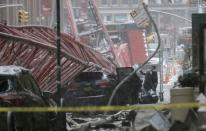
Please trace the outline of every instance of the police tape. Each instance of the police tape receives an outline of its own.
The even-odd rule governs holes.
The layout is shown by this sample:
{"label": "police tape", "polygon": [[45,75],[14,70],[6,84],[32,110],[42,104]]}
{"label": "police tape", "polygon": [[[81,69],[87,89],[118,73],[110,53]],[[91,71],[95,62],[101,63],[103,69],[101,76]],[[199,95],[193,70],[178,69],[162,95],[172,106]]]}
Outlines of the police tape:
{"label": "police tape", "polygon": [[164,104],[145,104],[141,105],[123,106],[89,106],[71,107],[0,107],[0,112],[107,112],[112,111],[129,110],[155,110],[172,109],[185,109],[202,107],[206,107],[206,103],[197,103],[193,102],[195,103],[182,103]]}

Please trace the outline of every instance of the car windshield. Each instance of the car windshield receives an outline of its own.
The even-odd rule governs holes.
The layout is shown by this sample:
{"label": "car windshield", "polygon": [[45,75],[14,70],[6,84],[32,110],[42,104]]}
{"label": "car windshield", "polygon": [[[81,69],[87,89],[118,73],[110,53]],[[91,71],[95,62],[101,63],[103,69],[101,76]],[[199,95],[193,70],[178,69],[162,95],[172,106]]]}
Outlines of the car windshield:
{"label": "car windshield", "polygon": [[0,93],[3,93],[11,89],[11,87],[9,83],[10,83],[8,79],[0,79]]}

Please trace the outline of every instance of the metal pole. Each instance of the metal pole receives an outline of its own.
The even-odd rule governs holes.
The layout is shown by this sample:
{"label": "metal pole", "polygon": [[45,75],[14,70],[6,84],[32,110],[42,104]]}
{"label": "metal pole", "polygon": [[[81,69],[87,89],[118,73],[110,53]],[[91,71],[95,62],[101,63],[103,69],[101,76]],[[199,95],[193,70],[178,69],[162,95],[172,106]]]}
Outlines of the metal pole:
{"label": "metal pole", "polygon": [[152,23],[157,34],[158,42],[158,46],[153,54],[141,65],[126,77],[119,83],[118,84],[114,89],[109,99],[108,106],[111,105],[112,101],[113,101],[114,97],[116,94],[116,93],[123,84],[128,80],[141,69],[157,54],[160,48],[161,42],[159,31],[156,24],[152,18],[148,10],[146,5],[144,4],[146,3],[143,3],[143,7],[150,20]]}
{"label": "metal pole", "polygon": [[1,4],[0,7],[1,8],[14,7],[23,7],[23,4],[3,4],[5,5]]}
{"label": "metal pole", "polygon": [[163,53],[164,49],[163,44],[162,44],[159,51],[159,58],[160,72],[160,81],[159,79],[160,86],[160,90],[159,95],[161,103],[163,100],[164,102],[164,98],[163,93],[164,95],[163,88]]}
{"label": "metal pole", "polygon": [[[10,17],[9,12],[9,7],[7,5],[7,7],[6,10],[7,8],[6,14],[7,12],[7,23],[9,26],[10,22],[9,15]],[[8,3],[6,4],[9,5],[9,0],[5,1]],[[3,8],[5,7],[0,7]]]}
{"label": "metal pole", "polygon": [[157,10],[153,10],[151,9],[148,11],[156,13],[160,13],[168,15],[173,16],[186,21],[191,22],[193,22],[191,20],[176,14],[171,13]]}
{"label": "metal pole", "polygon": [[[160,91],[159,93],[160,101],[164,101],[164,98],[163,93],[164,95],[163,88],[163,59],[164,61],[163,57],[164,51],[164,47],[162,43],[160,49],[159,54],[159,58],[160,72]],[[149,11],[151,12],[164,14],[172,16],[183,20],[187,21],[191,23],[192,22],[191,20],[184,17],[180,16],[179,15],[167,12],[155,10],[150,9]]]}
{"label": "metal pole", "polygon": [[[205,56],[206,56],[206,45],[205,47],[206,43],[206,29],[204,29],[203,33],[204,31],[203,38],[203,46],[204,44],[203,51],[204,49],[203,54],[204,52],[203,56]],[[204,59],[203,62],[203,71],[204,69],[203,75],[203,79],[200,80],[204,80],[206,67],[206,62],[205,57],[202,59]],[[206,85],[205,81],[203,81],[204,94],[206,94],[206,89],[205,85]]]}
{"label": "metal pole", "polygon": [[[160,87],[159,96],[161,102],[165,101],[164,100],[163,84],[163,47],[164,49],[163,44],[166,44],[164,43],[160,45],[159,56],[159,68],[160,66],[159,73],[159,83]],[[160,15],[159,12],[157,18],[158,16],[158,24],[159,26],[157,27],[160,27]]]}
{"label": "metal pole", "polygon": [[49,27],[53,27],[55,24],[54,20],[56,20],[56,17],[55,12],[56,14],[55,9],[55,2],[56,4],[55,0],[52,0],[52,13]]}
{"label": "metal pole", "polygon": [[[57,64],[57,92],[56,96],[57,98],[57,102],[58,106],[62,106],[63,104],[62,94],[61,81],[61,35],[60,33],[61,29],[60,12],[60,0],[56,0],[56,42],[57,48],[56,52]],[[64,112],[58,113],[57,124],[56,129],[53,130],[60,131],[66,131],[66,121],[65,114]]]}
{"label": "metal pole", "polygon": [[57,0],[56,3],[56,42],[57,48],[56,52],[57,62],[57,90],[58,96],[60,95],[61,91],[61,45],[60,45],[61,43],[60,34],[61,36],[60,31],[60,0]]}

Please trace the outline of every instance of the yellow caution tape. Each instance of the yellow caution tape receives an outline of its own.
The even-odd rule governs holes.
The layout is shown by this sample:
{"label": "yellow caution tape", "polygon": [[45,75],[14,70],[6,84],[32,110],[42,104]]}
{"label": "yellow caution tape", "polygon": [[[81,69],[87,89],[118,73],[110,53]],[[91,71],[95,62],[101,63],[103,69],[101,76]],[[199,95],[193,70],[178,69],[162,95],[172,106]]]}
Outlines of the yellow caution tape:
{"label": "yellow caution tape", "polygon": [[129,110],[152,110],[173,109],[184,109],[201,107],[205,107],[206,105],[206,103],[177,103],[173,104],[150,104],[126,106],[89,106],[71,107],[0,107],[0,112],[10,112],[8,111],[15,112],[105,112],[112,111]]}

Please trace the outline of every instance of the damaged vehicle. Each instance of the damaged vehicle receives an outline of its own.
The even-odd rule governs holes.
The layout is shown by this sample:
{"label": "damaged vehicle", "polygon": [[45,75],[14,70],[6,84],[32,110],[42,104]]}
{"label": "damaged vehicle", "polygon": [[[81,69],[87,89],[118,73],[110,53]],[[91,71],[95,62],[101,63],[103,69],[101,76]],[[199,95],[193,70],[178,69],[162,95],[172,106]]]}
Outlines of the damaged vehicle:
{"label": "damaged vehicle", "polygon": [[[51,98],[52,94],[49,92],[41,92],[41,91],[31,74],[30,71],[24,68],[19,66],[15,66],[11,65],[12,66],[0,66],[0,106],[3,107],[43,107],[56,106],[56,104]],[[52,123],[53,122],[54,122],[56,118],[56,113],[38,112],[39,113],[23,112],[8,112],[6,113],[0,113],[0,127],[2,131],[32,131],[30,130],[37,131],[52,131],[50,130]]]}
{"label": "damaged vehicle", "polygon": [[80,106],[95,105],[105,105],[108,100],[109,94],[111,94],[115,82],[116,82],[114,78],[113,81],[106,76],[103,72],[82,72],[72,81],[69,87],[69,89],[65,95],[65,105],[72,106],[77,106],[82,105]]}
{"label": "damaged vehicle", "polygon": [[[112,93],[117,84],[125,77],[134,70],[133,69],[132,67],[125,67],[123,68],[117,68],[117,74],[110,74],[108,75],[103,72],[83,72],[78,75],[71,83],[67,92],[64,97],[65,99],[65,105],[68,106],[76,106],[101,105],[105,105],[107,104]],[[116,95],[112,104],[115,105],[138,104],[138,96],[139,92],[141,89],[142,82],[139,77],[135,75],[135,76],[128,81],[124,83],[120,89],[118,90]]]}

